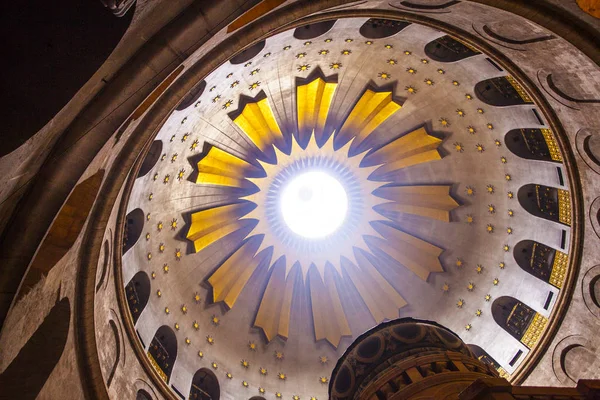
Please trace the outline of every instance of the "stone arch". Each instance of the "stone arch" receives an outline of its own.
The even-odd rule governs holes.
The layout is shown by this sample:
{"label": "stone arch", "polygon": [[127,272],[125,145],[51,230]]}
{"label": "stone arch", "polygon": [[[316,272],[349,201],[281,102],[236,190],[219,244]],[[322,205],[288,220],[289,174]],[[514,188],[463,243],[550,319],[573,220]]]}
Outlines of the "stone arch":
{"label": "stone arch", "polygon": [[102,267],[98,269],[99,279],[97,277],[96,294],[104,284],[107,278],[109,268],[110,260],[110,241],[106,238],[102,247]]}
{"label": "stone arch", "polygon": [[[4,55],[12,61],[3,66],[4,75],[10,78],[3,81],[2,91],[8,101],[4,103],[2,142],[0,157],[10,153],[18,148],[42,128],[62,109],[105,62],[121,40],[130,25],[134,12],[129,12],[121,18],[115,18],[111,13],[106,11],[100,1],[84,2],[77,0],[63,0],[60,7],[43,0],[33,0],[25,8],[21,2],[4,2],[3,15],[10,15],[3,24],[4,32],[10,32],[12,40],[5,42]],[[41,40],[31,40],[32,31]],[[32,9],[36,10],[34,19],[31,13]]]}
{"label": "stone arch", "polygon": [[496,323],[516,339],[520,341],[523,337],[527,329],[535,317],[536,313],[531,307],[513,297],[507,296],[503,296],[496,299],[493,303],[491,309],[493,317]]}
{"label": "stone arch", "polygon": [[445,35],[430,42],[424,47],[425,54],[432,59],[439,62],[454,62],[462,60],[481,53],[457,40],[449,35]]}
{"label": "stone arch", "polygon": [[527,211],[534,216],[555,222],[564,223],[560,218],[561,208],[567,207],[561,199],[561,194],[560,189],[543,185],[533,184],[526,184],[519,188],[517,195],[518,200],[521,206]]}
{"label": "stone arch", "polygon": [[133,277],[126,286],[125,290],[127,299],[127,303],[133,319],[134,325],[135,325],[138,319],[148,302],[150,295],[151,287],[150,280],[146,272],[142,271],[138,271]]}
{"label": "stone arch", "polygon": [[124,231],[123,250],[123,254],[133,247],[140,237],[144,226],[145,221],[145,217],[144,212],[140,208],[136,208],[127,214],[125,224]]}
{"label": "stone arch", "polygon": [[583,144],[583,148],[586,154],[596,165],[600,166],[600,137],[597,135],[590,135],[585,138]]}
{"label": "stone arch", "polygon": [[190,391],[189,399],[194,400],[220,400],[220,388],[218,380],[215,374],[207,368],[200,368],[194,375],[191,386]]}
{"label": "stone arch", "polygon": [[303,40],[308,40],[313,39],[322,35],[326,33],[333,27],[337,20],[330,20],[326,21],[316,23],[304,25],[295,29],[293,34],[296,39]]}
{"label": "stone arch", "polygon": [[371,18],[364,23],[359,30],[360,34],[367,39],[379,39],[392,36],[398,33],[411,24],[409,22],[385,19]]}
{"label": "stone arch", "polygon": [[514,80],[507,77],[497,77],[484,80],[479,82],[475,85],[474,92],[479,99],[485,103],[494,106],[508,106],[521,105],[531,103],[531,100],[526,100],[524,93]]}
{"label": "stone arch", "polygon": [[582,289],[584,302],[589,311],[598,318],[600,318],[600,265],[597,265],[587,270],[583,277],[582,284]]}
{"label": "stone arch", "polygon": [[259,42],[244,50],[230,59],[230,63],[234,65],[246,63],[246,62],[251,60],[263,50],[266,44],[265,39]]}
{"label": "stone arch", "polygon": [[556,254],[556,250],[543,244],[530,240],[523,240],[516,244],[513,250],[513,255],[517,263],[522,269],[541,280],[551,283],[552,271]]}
{"label": "stone arch", "polygon": [[153,400],[152,396],[146,391],[142,389],[140,389],[136,394],[136,400]]}
{"label": "stone arch", "polygon": [[177,357],[177,341],[175,333],[169,326],[163,325],[156,332],[152,340],[147,353],[155,367],[158,367],[160,376],[168,383],[172,372],[173,366]]}
{"label": "stone arch", "polygon": [[48,378],[61,358],[68,337],[70,324],[71,312],[69,299],[65,297],[55,304],[43,321],[9,365],[0,376],[0,387],[3,395],[10,395],[7,397],[27,400],[33,400],[37,398]]}
{"label": "stone arch", "polygon": [[119,362],[121,358],[121,342],[119,332],[115,320],[109,320],[109,325],[113,334],[113,337],[115,341],[115,358],[108,377],[107,382],[107,387],[109,388],[114,378]]}
{"label": "stone arch", "polygon": [[193,87],[183,99],[180,104],[176,108],[176,110],[179,111],[183,110],[195,103],[196,103],[199,98],[205,90],[207,84],[205,80],[203,80]]}
{"label": "stone arch", "polygon": [[138,174],[138,178],[146,175],[156,164],[162,152],[163,144],[161,140],[155,140],[152,144],[141,166]]}
{"label": "stone arch", "polygon": [[104,176],[104,170],[100,170],[93,175],[77,185],[73,190],[62,207],[49,229],[33,260],[30,265],[26,275],[21,284],[18,296],[18,300],[41,280],[42,276],[46,276],[58,262],[70,249],[78,237],[87,219],[95,200]]}
{"label": "stone arch", "polygon": [[522,158],[526,159],[546,161],[559,161],[553,159],[550,151],[546,137],[542,129],[514,129],[509,131],[505,136],[504,140],[507,147],[512,153]]}
{"label": "stone arch", "polygon": [[562,384],[569,385],[575,383],[581,379],[593,379],[597,370],[600,366],[600,357],[598,357],[596,349],[593,343],[587,338],[580,335],[569,335],[560,341],[554,349],[552,356],[552,365],[555,375]]}

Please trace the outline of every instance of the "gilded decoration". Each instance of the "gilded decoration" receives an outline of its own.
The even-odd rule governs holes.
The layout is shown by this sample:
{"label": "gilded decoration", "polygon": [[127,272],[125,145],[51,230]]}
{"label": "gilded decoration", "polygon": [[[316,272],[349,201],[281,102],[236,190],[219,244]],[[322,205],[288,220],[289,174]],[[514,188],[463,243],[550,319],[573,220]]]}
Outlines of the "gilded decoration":
{"label": "gilded decoration", "polygon": [[549,281],[549,283],[558,288],[562,287],[566,274],[568,266],[568,254],[564,253],[560,251],[556,250],[555,253],[552,269]]}
{"label": "gilded decoration", "polygon": [[[400,222],[394,215],[410,214],[450,222],[450,211],[459,206],[450,194],[450,185],[401,186],[388,176],[402,168],[442,159],[438,149],[443,140],[433,137],[422,127],[401,135],[383,146],[374,147],[371,135],[383,123],[401,110],[402,104],[394,99],[392,92],[366,89],[336,131],[329,129],[329,111],[337,85],[335,81],[318,77],[296,87],[298,139],[280,126],[267,97],[259,95],[260,99],[246,103],[232,118],[233,122],[262,153],[256,160],[247,160],[215,146],[210,146],[198,164],[197,184],[222,187],[242,193],[235,202],[201,210],[192,214],[187,238],[192,241],[196,252],[201,252],[212,244],[235,232],[248,232],[237,248],[207,279],[213,290],[213,302],[223,302],[230,308],[234,306],[242,291],[261,261],[270,256],[270,275],[253,325],[262,329],[269,341],[278,336],[288,338],[292,297],[297,281],[309,282],[315,340],[326,340],[336,348],[341,338],[351,333],[335,282],[344,274],[348,275],[376,322],[396,318],[399,309],[408,303],[384,277],[373,262],[372,248],[376,248],[401,264],[422,280],[426,280],[431,272],[443,272],[439,257],[443,249],[388,225],[383,221]],[[352,195],[345,223],[333,234],[319,241],[308,241],[291,232],[274,214],[273,199],[289,177],[306,168],[326,167],[339,177]]]}
{"label": "gilded decoration", "polygon": [[560,222],[570,226],[572,218],[571,215],[571,207],[570,194],[568,190],[558,189],[558,200],[559,220]]}
{"label": "gilded decoration", "polygon": [[529,348],[532,349],[537,343],[541,336],[548,321],[548,319],[540,314],[536,313],[531,322],[520,341]]}
{"label": "gilded decoration", "polygon": [[522,87],[512,76],[509,75],[505,77],[507,80],[525,103],[533,103],[532,99],[530,97],[527,93]]}
{"label": "gilded decoration", "polygon": [[149,359],[151,364],[154,368],[163,381],[167,382],[168,380],[167,376],[165,373],[158,364],[154,358],[148,350],[147,354],[148,358]]}
{"label": "gilded decoration", "polygon": [[562,162],[563,161],[561,153],[555,138],[552,132],[548,129],[541,129],[542,134],[549,150],[551,158],[554,161]]}

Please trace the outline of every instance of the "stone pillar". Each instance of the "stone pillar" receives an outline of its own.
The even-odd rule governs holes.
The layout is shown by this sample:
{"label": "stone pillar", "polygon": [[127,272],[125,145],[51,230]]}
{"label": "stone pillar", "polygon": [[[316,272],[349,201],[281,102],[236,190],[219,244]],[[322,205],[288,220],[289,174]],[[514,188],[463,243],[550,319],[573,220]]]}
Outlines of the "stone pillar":
{"label": "stone pillar", "polygon": [[498,375],[494,369],[478,360],[459,337],[448,329],[433,322],[407,318],[403,318],[378,325],[360,336],[349,348],[339,360],[332,374],[329,387],[330,399],[334,400],[359,399],[364,400],[399,399],[458,399],[459,394],[476,380],[496,379]]}

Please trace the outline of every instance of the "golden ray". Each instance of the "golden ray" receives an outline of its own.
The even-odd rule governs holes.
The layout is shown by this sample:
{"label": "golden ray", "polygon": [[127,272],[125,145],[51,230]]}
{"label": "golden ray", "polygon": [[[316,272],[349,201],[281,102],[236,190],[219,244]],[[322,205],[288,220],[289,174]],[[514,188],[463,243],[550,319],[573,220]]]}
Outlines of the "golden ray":
{"label": "golden ray", "polygon": [[186,237],[190,240],[194,242],[195,250],[197,253],[211,244],[228,235],[246,226],[248,221],[240,221],[239,218],[243,217],[248,211],[248,204],[242,203],[222,206],[200,211],[193,214],[190,228]]}
{"label": "golden ray", "polygon": [[198,184],[226,186],[244,188],[249,187],[244,178],[250,172],[257,171],[257,168],[247,162],[216,147],[212,146],[205,155],[198,163],[198,176],[196,182]]}
{"label": "golden ray", "polygon": [[255,257],[260,241],[260,237],[254,235],[224,261],[222,265],[212,274],[208,280],[213,290],[213,302],[223,301],[229,308],[233,307],[246,284],[260,263],[263,257]]}
{"label": "golden ray", "polygon": [[276,120],[267,98],[255,102],[246,104],[240,115],[236,117],[233,121],[263,153],[272,146],[282,143],[283,135]]}
{"label": "golden ray", "polygon": [[421,278],[426,282],[431,272],[444,272],[438,256],[442,253],[443,249],[406,233],[379,222],[375,222],[375,229],[379,231],[386,240],[377,239],[373,239],[374,245]]}
{"label": "golden ray", "polygon": [[350,112],[338,133],[338,135],[344,143],[350,139],[355,138],[355,146],[359,145],[380,125],[403,106],[393,101],[392,96],[392,92],[377,92],[367,89]]}
{"label": "golden ray", "polygon": [[447,222],[450,222],[450,211],[460,205],[450,196],[450,185],[443,186],[388,186],[379,188],[375,191],[375,195],[391,201],[383,204],[378,207],[378,211],[387,211],[407,213],[418,215]]}
{"label": "golden ray", "polygon": [[353,336],[342,307],[335,281],[339,277],[333,268],[327,267],[324,280],[314,266],[308,273],[308,279],[310,288],[312,311],[314,326],[315,340],[320,340],[325,339],[333,346],[337,348],[342,336]]}
{"label": "golden ray", "polygon": [[441,155],[437,149],[443,141],[428,134],[424,127],[422,127],[396,139],[390,143],[371,153],[365,157],[365,161],[370,165],[380,165],[375,174],[383,174],[394,171],[414,165],[441,159]]}
{"label": "golden ray", "polygon": [[337,83],[327,83],[322,78],[318,78],[304,85],[297,86],[297,108],[299,137],[302,138],[312,134],[319,142],[323,138],[325,125],[334,93],[337,87]]}
{"label": "golden ray", "polygon": [[262,329],[268,341],[271,341],[277,335],[287,339],[289,332],[289,324],[293,291],[297,273],[290,273],[286,279],[285,263],[285,259],[281,258],[275,262],[269,281],[261,302],[259,308],[254,324],[254,326]]}
{"label": "golden ray", "polygon": [[379,272],[367,258],[363,251],[357,251],[356,259],[358,263],[358,267],[349,261],[344,262],[344,268],[348,273],[352,282],[360,294],[362,298],[376,322],[379,323],[387,319],[393,319],[398,318],[398,310],[408,304],[405,300],[390,284]]}

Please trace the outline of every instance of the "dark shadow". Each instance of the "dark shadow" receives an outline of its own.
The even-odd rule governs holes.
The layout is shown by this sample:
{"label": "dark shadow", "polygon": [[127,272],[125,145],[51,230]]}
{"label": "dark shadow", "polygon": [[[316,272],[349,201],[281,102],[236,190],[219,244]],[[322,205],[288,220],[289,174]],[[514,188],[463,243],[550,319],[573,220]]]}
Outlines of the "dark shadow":
{"label": "dark shadow", "polygon": [[158,366],[164,375],[166,381],[168,384],[173,367],[177,357],[177,340],[174,331],[169,327],[163,324],[157,331],[153,338],[148,350],[148,355],[153,358],[156,367]]}
{"label": "dark shadow", "polygon": [[123,241],[123,255],[136,244],[140,237],[143,229],[144,228],[145,218],[144,212],[138,207],[127,214],[125,223]]}
{"label": "dark shadow", "polygon": [[217,377],[213,372],[206,368],[200,369],[194,374],[190,390],[189,400],[220,400],[220,386]]}
{"label": "dark shadow", "polygon": [[534,184],[527,184],[518,189],[517,196],[518,200],[522,207],[531,214],[537,217],[549,220],[555,222],[561,222],[559,216],[560,208],[559,195],[559,191],[557,188]]}
{"label": "dark shadow", "polygon": [[61,358],[68,337],[71,313],[69,299],[65,297],[55,304],[41,324],[21,349],[15,358],[0,376],[1,398],[8,399],[33,400],[37,398],[44,385]]}
{"label": "dark shadow", "polygon": [[337,20],[330,20],[307,25],[300,27],[296,28],[293,35],[296,39],[303,40],[308,40],[313,39],[322,35],[329,31],[334,25]]}
{"label": "dark shadow", "polygon": [[526,159],[546,161],[553,161],[547,142],[541,129],[513,129],[506,134],[504,139],[506,146],[511,152],[520,157]]}
{"label": "dark shadow", "polygon": [[14,151],[43,127],[63,108],[102,65],[117,46],[129,26],[135,11],[131,10],[123,18],[117,18],[98,1],[64,0],[58,4],[44,0],[30,0],[26,2],[7,1],[2,3],[0,30],[1,36],[5,39],[3,49],[3,59],[10,60],[3,63],[3,70],[0,79],[2,94],[7,101],[3,103],[3,120],[2,143],[0,147],[0,157]]}
{"label": "dark shadow", "polygon": [[150,295],[151,287],[150,280],[146,272],[142,271],[138,271],[125,287],[125,291],[127,298],[127,303],[133,319],[134,325],[135,325],[138,319],[148,302]]}
{"label": "dark shadow", "polygon": [[467,346],[471,351],[476,358],[483,363],[488,365],[497,370],[503,369],[503,367],[492,357],[484,350],[479,346],[472,344],[468,344]]}
{"label": "dark shadow", "polygon": [[411,24],[409,22],[393,20],[371,18],[364,23],[359,30],[360,34],[367,39],[379,39],[392,36],[398,33]]}
{"label": "dark shadow", "polygon": [[493,303],[491,308],[493,317],[496,323],[516,339],[520,341],[534,317],[536,313],[532,308],[512,297],[508,296],[503,296],[496,299]]}
{"label": "dark shadow", "polygon": [[136,400],[153,400],[152,396],[149,393],[142,389],[141,389],[137,392],[136,396]]}
{"label": "dark shadow", "polygon": [[163,144],[161,140],[154,141],[149,150],[141,166],[137,177],[139,178],[145,176],[156,164],[161,155],[163,147]]}
{"label": "dark shadow", "polygon": [[195,103],[196,103],[199,98],[203,93],[207,85],[205,79],[194,86],[183,99],[180,104],[176,108],[176,110],[179,111],[183,110]]}
{"label": "dark shadow", "polygon": [[246,62],[251,60],[263,50],[266,44],[265,40],[259,42],[244,50],[232,58],[230,59],[230,63],[234,65],[246,63]]}
{"label": "dark shadow", "polygon": [[409,1],[402,1],[400,4],[406,7],[415,9],[420,10],[440,10],[451,6],[460,3],[460,0],[452,0],[448,2],[441,4],[422,4],[416,3]]}
{"label": "dark shadow", "polygon": [[516,244],[513,250],[513,254],[516,262],[523,270],[538,278],[539,279],[549,283],[556,253],[555,249],[549,247],[543,244],[530,240],[523,240]]}
{"label": "dark shadow", "polygon": [[467,46],[461,42],[448,35],[445,35],[428,43],[425,47],[425,52],[428,57],[436,61],[443,62],[454,62],[462,60],[481,53]]}
{"label": "dark shadow", "polygon": [[519,93],[519,90],[505,77],[496,77],[479,82],[475,85],[474,92],[479,99],[485,103],[494,106],[508,106],[521,105],[531,103],[531,100],[524,100],[525,93]]}
{"label": "dark shadow", "polygon": [[600,141],[596,135],[590,135],[584,139],[583,148],[585,152],[588,156],[596,165],[600,166]]}
{"label": "dark shadow", "polygon": [[79,235],[85,223],[93,205],[104,175],[104,169],[99,171],[76,186],[64,204],[48,231],[33,260],[21,285],[18,296],[18,300],[39,282],[43,276],[47,275],[56,264],[70,249]]}

